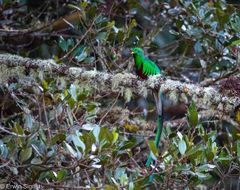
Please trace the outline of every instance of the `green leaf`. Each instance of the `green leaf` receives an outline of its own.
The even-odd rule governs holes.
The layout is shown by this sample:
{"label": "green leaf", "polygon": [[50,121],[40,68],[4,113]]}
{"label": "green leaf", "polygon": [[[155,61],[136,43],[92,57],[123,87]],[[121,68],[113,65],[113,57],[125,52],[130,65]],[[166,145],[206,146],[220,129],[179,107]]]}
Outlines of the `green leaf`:
{"label": "green leaf", "polygon": [[120,184],[124,186],[126,186],[128,183],[128,177],[126,173],[125,172],[122,176],[121,174],[120,180]]}
{"label": "green leaf", "polygon": [[24,116],[25,122],[25,126],[30,129],[32,129],[33,125],[33,119],[31,114],[25,114]]}
{"label": "green leaf", "polygon": [[107,34],[109,33],[105,32],[99,32],[96,37],[96,40],[100,42],[103,41],[105,41],[107,38]]}
{"label": "green leaf", "polygon": [[70,141],[71,139],[76,147],[80,147],[82,150],[84,152],[86,148],[85,144],[83,142],[79,137],[80,136],[74,135],[70,135],[69,138],[70,136]]}
{"label": "green leaf", "polygon": [[16,123],[13,129],[11,130],[17,134],[22,135],[24,134],[24,130],[23,129],[20,125],[19,123]]}
{"label": "green leaf", "polygon": [[194,50],[196,54],[200,54],[202,51],[202,44],[198,41],[197,41],[194,46]]}
{"label": "green leaf", "polygon": [[190,164],[183,164],[177,163],[179,164],[176,164],[174,168],[174,172],[179,172],[186,171],[184,172],[189,171],[190,171],[192,167]]}
{"label": "green leaf", "polygon": [[78,62],[84,61],[83,60],[88,56],[87,49],[86,47],[85,47],[81,47],[77,48],[73,53],[73,57],[74,55]]}
{"label": "green leaf", "polygon": [[225,45],[223,46],[227,47],[232,45],[236,45],[240,44],[240,38],[236,36],[234,36],[223,44]]}
{"label": "green leaf", "polygon": [[66,169],[63,169],[57,172],[57,177],[58,181],[60,181],[66,177],[67,177],[68,173]]}
{"label": "green leaf", "polygon": [[42,128],[40,128],[38,132],[39,134],[40,139],[45,143],[47,140],[47,138]]}
{"label": "green leaf", "polygon": [[68,100],[67,98],[67,102],[71,109],[72,108],[75,106],[76,102],[71,96]]}
{"label": "green leaf", "polygon": [[179,131],[178,130],[177,134],[180,140],[184,137],[183,136],[181,132]]}
{"label": "green leaf", "polygon": [[240,140],[237,140],[237,156],[239,160],[240,158]]}
{"label": "green leaf", "polygon": [[67,149],[71,154],[73,157],[77,157],[78,155],[76,151],[66,142],[64,142],[65,145]]}
{"label": "green leaf", "polygon": [[134,183],[132,182],[131,181],[128,185],[128,189],[130,190],[134,190]]}
{"label": "green leaf", "polygon": [[206,164],[199,166],[197,170],[199,172],[207,172],[212,171],[215,167],[216,169],[216,166],[212,164]]}
{"label": "green leaf", "polygon": [[129,37],[131,33],[133,28],[137,26],[137,21],[134,19],[132,19],[129,25],[129,27],[127,31],[126,37],[128,38]]}
{"label": "green leaf", "polygon": [[204,145],[203,144],[200,144],[192,146],[189,148],[188,149],[185,155],[188,156],[192,164],[196,164],[201,158],[203,154],[204,149]]}
{"label": "green leaf", "polygon": [[84,133],[83,136],[80,137],[80,139],[84,142],[86,149],[85,148],[85,153],[92,152],[92,148],[94,144],[95,145],[96,142],[95,139],[94,135],[91,133]]}
{"label": "green leaf", "polygon": [[210,162],[212,162],[214,157],[214,153],[212,151],[208,150],[205,151],[205,152],[207,160]]}
{"label": "green leaf", "polygon": [[229,166],[230,163],[232,159],[232,157],[227,150],[223,149],[220,151],[220,153],[217,158],[217,161],[224,165],[225,166]]}
{"label": "green leaf", "polygon": [[85,91],[81,92],[79,95],[78,93],[77,101],[81,101],[86,100],[89,94],[87,91]]}
{"label": "green leaf", "polygon": [[212,145],[212,153],[215,155],[217,152],[217,146],[216,142],[213,142]]}
{"label": "green leaf", "polygon": [[198,123],[198,114],[196,106],[194,102],[192,102],[188,109],[188,113],[187,114],[189,123],[191,127],[195,127]]}
{"label": "green leaf", "polygon": [[77,90],[76,85],[72,84],[71,84],[69,89],[69,93],[76,102],[77,100]]}
{"label": "green leaf", "polygon": [[56,134],[51,140],[51,145],[54,145],[62,142],[66,139],[66,135],[62,133],[58,133],[60,134]]}
{"label": "green leaf", "polygon": [[208,177],[208,175],[203,173],[197,172],[195,173],[198,178],[200,179],[204,179]]}
{"label": "green leaf", "polygon": [[6,145],[6,143],[5,145],[1,139],[0,142],[0,156],[4,158],[5,160],[7,158],[8,154],[8,149]]}
{"label": "green leaf", "polygon": [[110,185],[105,185],[104,189],[107,190],[116,190],[116,186]]}
{"label": "green leaf", "polygon": [[181,139],[178,144],[179,153],[180,152],[183,156],[185,153],[187,148],[186,143],[184,140],[185,139]]}
{"label": "green leaf", "polygon": [[94,102],[90,103],[89,103],[87,107],[87,111],[90,112],[94,110],[97,106]]}
{"label": "green leaf", "polygon": [[30,158],[32,154],[32,147],[28,147],[23,149],[20,151],[20,161],[23,162],[24,162]]}
{"label": "green leaf", "polygon": [[126,170],[126,168],[122,167],[118,167],[115,169],[115,173],[114,176],[117,180],[118,179],[123,175],[124,175],[124,174]]}
{"label": "green leaf", "polygon": [[232,44],[229,45],[239,45],[240,43],[240,39],[238,40],[236,40],[230,43]]}
{"label": "green leaf", "polygon": [[113,135],[110,130],[106,127],[101,127],[99,135],[99,141],[101,142],[102,141],[106,141],[110,143],[112,143],[113,139]]}
{"label": "green leaf", "polygon": [[113,140],[112,143],[115,143],[118,139],[119,135],[116,131],[116,129],[115,127],[112,131],[113,136]]}
{"label": "green leaf", "polygon": [[[43,151],[43,147],[41,147],[42,149],[40,150],[40,146],[39,147],[35,144],[32,143],[31,146],[36,154],[41,157],[44,157],[42,153],[40,152],[44,152]],[[40,143],[39,142],[39,144],[40,144]],[[41,142],[41,144],[42,144],[42,143]]]}
{"label": "green leaf", "polygon": [[97,143],[99,143],[99,139],[100,129],[99,125],[96,125],[93,130],[93,134],[95,138]]}
{"label": "green leaf", "polygon": [[49,86],[48,87],[48,82],[46,80],[42,80],[42,86],[44,91],[46,92],[47,91]]}
{"label": "green leaf", "polygon": [[68,39],[66,40],[61,36],[58,44],[61,49],[65,52],[67,52],[69,48],[69,47],[74,45],[74,43],[73,39]]}
{"label": "green leaf", "polygon": [[39,165],[43,163],[43,161],[39,158],[34,158],[31,160],[31,164]]}
{"label": "green leaf", "polygon": [[240,24],[240,17],[236,15],[235,14],[235,18],[232,20],[230,22],[232,29],[236,31],[234,32],[239,32]]}
{"label": "green leaf", "polygon": [[74,120],[71,109],[69,108],[71,107],[67,107],[67,112],[68,120],[71,126],[74,125]]}
{"label": "green leaf", "polygon": [[119,42],[123,41],[124,37],[125,36],[123,31],[119,31],[117,35],[117,39]]}
{"label": "green leaf", "polygon": [[123,141],[122,145],[120,146],[120,150],[125,150],[131,148],[136,145],[136,141],[137,142],[135,138],[132,138],[127,141]]}
{"label": "green leaf", "polygon": [[9,167],[9,169],[14,175],[18,175],[19,172],[17,167]]}
{"label": "green leaf", "polygon": [[148,144],[151,152],[153,154],[150,154],[154,157],[152,158],[156,160],[158,156],[158,150],[153,140],[149,140]]}

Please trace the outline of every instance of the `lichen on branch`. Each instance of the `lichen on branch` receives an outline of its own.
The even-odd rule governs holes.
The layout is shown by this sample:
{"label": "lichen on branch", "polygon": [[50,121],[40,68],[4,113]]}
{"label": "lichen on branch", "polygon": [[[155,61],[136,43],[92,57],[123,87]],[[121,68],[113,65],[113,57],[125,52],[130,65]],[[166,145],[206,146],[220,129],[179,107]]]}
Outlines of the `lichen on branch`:
{"label": "lichen on branch", "polygon": [[134,75],[130,73],[121,73],[113,74],[92,70],[88,71],[82,68],[76,67],[70,67],[62,64],[58,64],[52,60],[45,60],[25,58],[20,56],[8,54],[0,54],[0,62],[1,64],[0,69],[1,83],[8,80],[9,77],[16,76],[20,77],[24,75],[24,68],[30,69],[31,71],[38,72],[40,71],[52,73],[55,75],[63,75],[74,80],[83,81],[87,81],[90,85],[94,85],[100,91],[111,91],[116,92],[123,91],[122,95],[124,96],[124,92],[128,92],[127,100],[130,100],[129,94],[134,94],[142,96],[147,96],[148,90],[159,89],[169,98],[173,100],[173,102],[180,102],[187,103],[193,100],[196,104],[198,108],[208,110],[214,110],[230,114],[240,103],[240,97],[232,97],[223,95],[217,87],[203,87],[198,84],[192,84],[178,81],[159,75],[149,77],[149,79],[145,81],[140,80]]}

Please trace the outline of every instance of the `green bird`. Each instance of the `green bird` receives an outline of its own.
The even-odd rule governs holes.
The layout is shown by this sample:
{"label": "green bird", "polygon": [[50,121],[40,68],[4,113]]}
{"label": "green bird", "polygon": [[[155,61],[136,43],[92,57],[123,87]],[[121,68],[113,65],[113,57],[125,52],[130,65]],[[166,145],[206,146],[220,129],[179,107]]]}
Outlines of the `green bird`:
{"label": "green bird", "polygon": [[146,79],[151,75],[156,75],[161,73],[161,71],[159,67],[152,61],[148,58],[144,56],[144,51],[140,48],[132,48],[131,50],[131,54],[133,55],[135,63],[137,74],[140,78],[145,79]]}
{"label": "green bird", "polygon": [[[144,80],[148,78],[148,76],[152,75],[156,75],[161,73],[161,71],[157,64],[152,61],[144,55],[144,51],[140,48],[136,47],[131,49],[131,54],[133,55],[135,64],[136,72],[139,77]],[[163,123],[163,109],[161,97],[161,93],[157,91],[153,91],[154,98],[156,103],[158,117],[157,120],[157,130],[156,135],[154,141],[156,147],[158,147],[162,131]],[[146,166],[149,167],[152,161],[152,157],[150,154],[146,163]],[[150,180],[148,181],[152,182],[153,178],[153,176],[150,176]]]}

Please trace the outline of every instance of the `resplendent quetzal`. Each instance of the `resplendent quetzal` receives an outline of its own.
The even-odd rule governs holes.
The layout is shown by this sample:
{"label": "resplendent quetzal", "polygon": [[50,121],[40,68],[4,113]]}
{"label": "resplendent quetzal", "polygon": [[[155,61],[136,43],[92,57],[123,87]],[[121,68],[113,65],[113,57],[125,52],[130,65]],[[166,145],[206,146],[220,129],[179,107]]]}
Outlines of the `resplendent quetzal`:
{"label": "resplendent quetzal", "polygon": [[[144,51],[140,48],[136,47],[131,49],[131,54],[133,54],[137,75],[142,79],[146,79],[151,75],[156,75],[161,73],[161,71],[159,67],[152,61],[148,58],[144,56]],[[154,142],[156,147],[158,147],[162,131],[163,123],[163,108],[162,104],[161,95],[158,91],[153,90],[154,99],[155,99],[158,117],[157,120],[157,130]],[[151,155],[150,154],[146,163],[146,166],[150,166],[152,159]]]}

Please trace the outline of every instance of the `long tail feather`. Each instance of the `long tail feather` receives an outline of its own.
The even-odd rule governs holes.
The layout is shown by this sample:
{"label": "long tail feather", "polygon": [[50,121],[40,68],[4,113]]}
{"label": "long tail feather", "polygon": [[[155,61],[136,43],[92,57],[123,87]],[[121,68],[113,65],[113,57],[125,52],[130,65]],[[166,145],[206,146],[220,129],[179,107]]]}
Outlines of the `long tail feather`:
{"label": "long tail feather", "polygon": [[[161,136],[163,125],[163,120],[162,116],[158,115],[157,122],[157,130],[156,135],[154,141],[156,147],[158,146]],[[149,155],[147,161],[145,165],[148,167],[149,167],[152,161],[152,157],[153,156]]]}
{"label": "long tail feather", "polygon": [[[158,116],[157,119],[157,130],[156,135],[154,141],[155,146],[158,147],[159,142],[160,140],[163,127],[163,108],[162,95],[159,89],[159,92],[154,91],[153,94],[155,100],[157,111]],[[153,160],[151,155],[149,155],[146,163],[146,166],[149,167],[152,161]],[[151,183],[153,181],[154,175],[152,174],[149,178],[149,183]],[[154,165],[156,165],[156,161],[155,160]]]}

